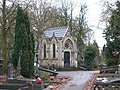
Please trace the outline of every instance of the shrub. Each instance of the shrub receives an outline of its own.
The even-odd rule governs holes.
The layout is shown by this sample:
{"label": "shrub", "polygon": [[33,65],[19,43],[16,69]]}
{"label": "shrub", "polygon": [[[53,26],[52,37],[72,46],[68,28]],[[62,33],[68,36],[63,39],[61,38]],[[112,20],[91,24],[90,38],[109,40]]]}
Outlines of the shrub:
{"label": "shrub", "polygon": [[49,81],[49,77],[50,75],[46,72],[42,72],[40,76],[40,78],[44,81]]}

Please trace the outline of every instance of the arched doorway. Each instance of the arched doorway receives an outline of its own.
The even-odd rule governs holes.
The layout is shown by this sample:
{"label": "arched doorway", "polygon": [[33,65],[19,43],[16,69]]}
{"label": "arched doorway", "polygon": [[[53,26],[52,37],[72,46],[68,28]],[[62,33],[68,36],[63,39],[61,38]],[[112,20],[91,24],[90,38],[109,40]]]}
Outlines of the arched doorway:
{"label": "arched doorway", "polygon": [[65,51],[64,54],[64,67],[70,67],[70,52],[69,51]]}

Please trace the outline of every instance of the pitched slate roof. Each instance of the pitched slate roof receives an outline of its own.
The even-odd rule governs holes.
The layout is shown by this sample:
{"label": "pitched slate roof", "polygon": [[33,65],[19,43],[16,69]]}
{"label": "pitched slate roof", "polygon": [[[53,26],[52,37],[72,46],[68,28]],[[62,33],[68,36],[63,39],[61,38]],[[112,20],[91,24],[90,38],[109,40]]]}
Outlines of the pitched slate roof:
{"label": "pitched slate roof", "polygon": [[64,37],[68,30],[68,27],[57,27],[53,28],[49,28],[44,31],[45,36],[48,38],[51,38],[54,34],[55,36],[56,37]]}

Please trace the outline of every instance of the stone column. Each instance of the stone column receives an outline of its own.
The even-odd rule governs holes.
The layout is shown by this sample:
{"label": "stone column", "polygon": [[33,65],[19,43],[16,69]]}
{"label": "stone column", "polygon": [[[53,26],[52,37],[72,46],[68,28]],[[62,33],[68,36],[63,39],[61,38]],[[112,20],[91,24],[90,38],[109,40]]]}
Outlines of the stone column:
{"label": "stone column", "polygon": [[17,76],[20,76],[21,74],[21,60],[22,50],[20,50],[19,54],[19,58],[17,68]]}

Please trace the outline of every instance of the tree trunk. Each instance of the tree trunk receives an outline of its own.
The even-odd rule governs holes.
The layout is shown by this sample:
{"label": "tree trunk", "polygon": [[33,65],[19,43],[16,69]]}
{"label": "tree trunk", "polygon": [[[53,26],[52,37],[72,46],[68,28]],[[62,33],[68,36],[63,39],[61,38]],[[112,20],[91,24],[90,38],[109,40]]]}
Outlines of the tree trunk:
{"label": "tree trunk", "polygon": [[7,74],[7,43],[6,30],[6,18],[5,14],[6,16],[5,12],[6,0],[3,0],[3,4],[2,17],[2,21],[3,19],[2,23],[3,21],[2,28],[2,41],[1,39],[2,43],[2,51],[3,65],[3,73],[6,74]]}

